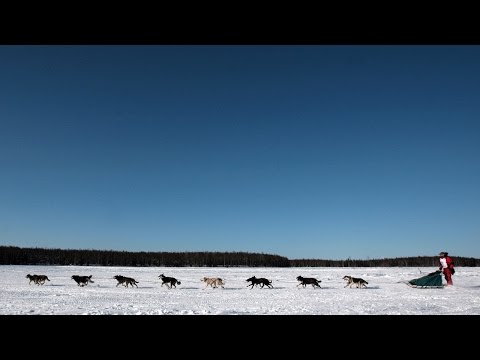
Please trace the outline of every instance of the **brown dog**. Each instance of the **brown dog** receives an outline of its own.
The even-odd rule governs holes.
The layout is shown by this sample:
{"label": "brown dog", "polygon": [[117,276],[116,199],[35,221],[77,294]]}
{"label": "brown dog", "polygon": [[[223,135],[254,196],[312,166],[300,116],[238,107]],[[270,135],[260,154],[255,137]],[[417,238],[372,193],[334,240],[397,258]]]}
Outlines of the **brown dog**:
{"label": "brown dog", "polygon": [[37,274],[31,275],[29,274],[25,277],[29,279],[29,283],[30,285],[33,280],[34,284],[40,285],[42,285],[46,282],[44,281],[50,281],[46,275],[35,275]]}
{"label": "brown dog", "polygon": [[116,286],[119,287],[117,286],[121,284],[124,285],[126,287],[128,287],[128,285],[131,285],[132,288],[135,285],[138,289],[137,283],[139,283],[139,282],[132,278],[123,276],[121,275],[115,275],[113,278],[117,280],[118,282]]}
{"label": "brown dog", "polygon": [[205,277],[202,279],[199,280],[202,281],[206,284],[204,289],[208,287],[209,285],[213,288],[218,288],[216,287],[220,286],[223,288],[224,288],[225,282],[220,278],[211,278]]}

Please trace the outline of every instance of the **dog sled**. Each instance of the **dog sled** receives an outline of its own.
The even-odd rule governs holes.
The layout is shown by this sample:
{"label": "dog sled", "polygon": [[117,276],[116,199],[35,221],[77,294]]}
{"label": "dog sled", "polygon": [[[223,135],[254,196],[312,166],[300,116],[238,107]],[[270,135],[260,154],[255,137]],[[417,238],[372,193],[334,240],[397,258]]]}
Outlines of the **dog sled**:
{"label": "dog sled", "polygon": [[415,279],[409,280],[411,281],[406,282],[407,285],[413,288],[431,289],[432,288],[444,288],[444,285],[442,283],[442,275],[441,277],[442,272],[438,269],[437,271],[430,273],[425,276]]}

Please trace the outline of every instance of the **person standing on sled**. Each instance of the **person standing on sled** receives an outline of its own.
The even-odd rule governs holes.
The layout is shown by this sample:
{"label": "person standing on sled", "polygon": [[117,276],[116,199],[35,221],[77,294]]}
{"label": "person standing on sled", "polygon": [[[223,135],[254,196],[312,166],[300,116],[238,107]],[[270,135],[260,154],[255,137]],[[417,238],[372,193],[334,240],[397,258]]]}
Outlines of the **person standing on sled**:
{"label": "person standing on sled", "polygon": [[439,270],[442,271],[447,282],[447,286],[452,285],[453,285],[452,278],[452,276],[455,272],[454,268],[454,264],[452,258],[448,256],[448,252],[441,252],[439,253],[440,259],[439,258],[440,265]]}

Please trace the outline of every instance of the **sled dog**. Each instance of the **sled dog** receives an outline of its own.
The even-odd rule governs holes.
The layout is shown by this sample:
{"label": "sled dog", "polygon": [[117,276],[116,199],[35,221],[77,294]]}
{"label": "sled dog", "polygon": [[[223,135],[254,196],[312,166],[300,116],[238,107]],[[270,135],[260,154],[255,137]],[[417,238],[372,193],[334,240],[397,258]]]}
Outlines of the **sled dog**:
{"label": "sled dog", "polygon": [[366,283],[367,284],[369,283],[363,279],[359,278],[351,277],[353,276],[347,276],[347,275],[342,278],[346,281],[346,283],[345,287],[350,286],[348,287],[352,288],[352,286],[356,286],[358,288],[366,287]]}

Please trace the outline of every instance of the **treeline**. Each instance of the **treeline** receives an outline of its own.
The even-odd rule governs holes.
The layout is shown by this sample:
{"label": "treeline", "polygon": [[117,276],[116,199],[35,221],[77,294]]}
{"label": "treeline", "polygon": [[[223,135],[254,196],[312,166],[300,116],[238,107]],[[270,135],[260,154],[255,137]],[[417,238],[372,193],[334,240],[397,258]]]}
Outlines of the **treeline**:
{"label": "treeline", "polygon": [[270,267],[290,267],[289,260],[285,257],[276,255],[242,252],[134,252],[107,250],[46,249],[42,248],[23,248],[11,246],[0,246],[0,265],[66,265],[95,266],[168,267],[215,267],[219,266]]}
{"label": "treeline", "polygon": [[[296,259],[290,260],[283,256],[259,253],[237,252],[134,252],[107,250],[50,249],[42,248],[23,248],[12,246],[0,246],[0,265],[68,265],[91,266],[172,267],[217,267],[221,266],[230,267],[359,267],[437,267],[439,260],[438,256],[431,257],[427,256],[375,259],[361,260],[357,259],[335,260],[309,259]],[[455,266],[475,267],[480,265],[480,259],[453,256]]]}
{"label": "treeline", "polygon": [[[419,256],[417,257],[411,257],[389,258],[379,259],[359,260],[355,259],[337,260],[305,259],[289,260],[291,267],[435,267],[439,266],[439,257],[437,256],[432,257],[428,256]],[[463,257],[458,257],[452,256],[455,266],[470,267],[480,266],[480,259]]]}

